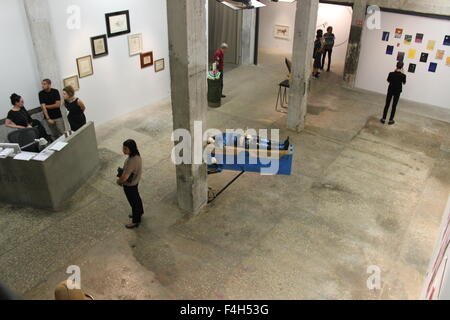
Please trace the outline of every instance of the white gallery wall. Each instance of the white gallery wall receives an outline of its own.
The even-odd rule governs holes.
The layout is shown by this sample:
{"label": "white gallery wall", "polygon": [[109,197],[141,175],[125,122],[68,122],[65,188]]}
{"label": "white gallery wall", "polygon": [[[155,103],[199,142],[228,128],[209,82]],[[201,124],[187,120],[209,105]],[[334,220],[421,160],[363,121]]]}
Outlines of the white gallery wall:
{"label": "white gallery wall", "polygon": [[[271,1],[263,0],[267,7],[260,9],[260,17],[259,48],[266,50],[276,50],[288,53],[292,53],[293,43],[293,32],[295,24],[296,2],[290,3],[280,2],[276,3]],[[333,26],[336,39],[336,46],[333,52],[334,60],[344,64],[346,55],[353,11],[350,6],[327,4],[320,3],[319,8],[317,25],[317,29],[323,29],[325,33],[328,26]],[[288,40],[276,38],[274,36],[274,29],[275,25],[280,25],[289,26],[290,32]]]}
{"label": "white gallery wall", "polygon": [[0,119],[5,118],[11,106],[9,97],[13,92],[23,96],[27,108],[31,109],[38,106],[38,91],[40,88],[40,84],[31,37],[29,34],[28,24],[22,0],[1,0],[0,5],[0,38],[2,42],[2,49],[0,52],[0,68],[1,72],[0,81]]}
{"label": "white gallery wall", "polygon": [[[397,55],[399,51],[405,52],[405,72],[407,76],[407,82],[401,98],[446,108],[450,108],[450,92],[449,88],[450,78],[450,66],[446,66],[446,59],[450,54],[450,46],[443,45],[445,35],[450,35],[450,20],[444,20],[393,13],[381,12],[381,30],[369,30],[365,25],[362,38],[362,45],[356,81],[356,87],[385,94],[388,87],[387,79],[388,73],[394,70],[397,60]],[[444,60],[436,60],[436,50],[445,50]],[[427,50],[428,40],[436,40],[435,50]],[[415,59],[408,59],[408,49],[417,49]],[[427,63],[419,62],[422,51],[429,54]],[[427,71],[431,62],[437,63],[437,69],[435,73]],[[403,29],[402,39],[396,39],[394,35],[397,28]],[[416,32],[424,34],[422,43],[415,43]],[[412,35],[413,39],[410,45],[404,43],[405,34]],[[389,41],[381,41],[384,30],[390,32]],[[415,73],[408,73],[409,63],[417,64]],[[388,45],[394,46],[393,55],[386,55],[386,49]]]}
{"label": "white gallery wall", "polygon": [[[170,81],[166,0],[49,0],[51,11],[52,26],[57,44],[57,55],[62,77],[66,78],[77,74],[76,58],[91,55],[90,37],[106,34],[105,13],[127,10],[130,11],[131,34],[142,33],[143,37],[144,51],[153,51],[154,60],[165,58],[166,68],[163,72],[155,73],[154,66],[141,69],[139,55],[130,57],[128,49],[128,34],[115,37],[108,38],[109,55],[93,59],[94,75],[80,79],[80,91],[76,93],[85,103],[87,107],[86,113],[88,120],[93,120],[97,123],[102,123],[124,114],[166,98],[170,96]],[[77,30],[68,30],[67,25],[68,16],[67,9],[72,5],[77,5],[81,10],[81,28]]]}

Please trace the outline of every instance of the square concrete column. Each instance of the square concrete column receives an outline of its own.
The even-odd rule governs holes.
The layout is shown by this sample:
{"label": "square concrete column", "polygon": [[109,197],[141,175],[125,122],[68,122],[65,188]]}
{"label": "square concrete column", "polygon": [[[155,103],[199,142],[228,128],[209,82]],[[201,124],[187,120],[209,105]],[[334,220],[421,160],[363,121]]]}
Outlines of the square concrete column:
{"label": "square concrete column", "polygon": [[242,18],[241,41],[241,65],[250,65],[254,64],[255,50],[255,45],[256,23],[256,9],[251,10],[242,10]]}
{"label": "square concrete column", "polygon": [[307,106],[309,83],[312,70],[312,61],[317,20],[319,0],[298,0],[295,20],[294,39],[292,61],[292,72],[290,84],[290,89],[287,122],[287,126],[290,130],[300,131],[304,129],[305,118],[307,111]]}
{"label": "square concrete column", "polygon": [[349,40],[344,71],[344,79],[347,86],[353,88],[355,85],[356,76],[361,48],[361,41],[363,28],[363,24],[365,20],[366,14],[367,0],[354,1],[352,22]]}
{"label": "square concrete column", "polygon": [[[194,151],[194,121],[202,121],[204,130],[206,126],[207,102],[207,29],[207,0],[167,0],[167,6],[170,56],[172,108],[174,129],[185,129],[191,132],[192,138],[192,155]],[[198,213],[208,200],[207,169],[206,164],[182,164],[176,166],[178,204],[181,209],[194,214]]]}

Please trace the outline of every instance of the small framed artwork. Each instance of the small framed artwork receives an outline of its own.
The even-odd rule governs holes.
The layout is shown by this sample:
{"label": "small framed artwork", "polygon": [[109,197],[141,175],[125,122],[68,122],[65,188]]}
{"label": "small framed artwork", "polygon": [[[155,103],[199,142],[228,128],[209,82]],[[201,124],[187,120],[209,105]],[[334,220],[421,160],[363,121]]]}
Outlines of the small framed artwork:
{"label": "small framed artwork", "polygon": [[402,37],[403,33],[403,29],[399,28],[398,27],[395,31],[395,38],[401,39],[400,38]]}
{"label": "small framed artwork", "polygon": [[90,56],[81,57],[77,59],[78,74],[80,78],[82,78],[93,75],[94,71],[93,73],[92,57],[89,55]]}
{"label": "small framed artwork", "polygon": [[411,73],[415,73],[416,68],[416,64],[414,64],[410,63],[409,65],[408,72]]}
{"label": "small framed artwork", "polygon": [[121,11],[112,13],[108,13],[104,16],[106,17],[107,33],[109,38],[122,35],[127,34],[131,32],[130,24],[129,11],[127,10],[125,11]]}
{"label": "small framed artwork", "polygon": [[435,73],[437,69],[437,63],[431,62],[429,66],[429,67],[428,71],[431,72]]}
{"label": "small framed artwork", "polygon": [[382,41],[389,41],[390,32],[388,32],[384,31],[382,37]]}
{"label": "small framed artwork", "polygon": [[164,70],[165,68],[165,61],[164,59],[160,59],[155,61],[155,72],[160,72]]}
{"label": "small framed artwork", "polygon": [[428,53],[421,53],[420,60],[420,62],[422,62],[426,63],[428,60]]}
{"label": "small framed artwork", "polygon": [[277,38],[287,40],[289,40],[289,35],[290,37],[289,30],[289,26],[277,25],[275,25],[274,30],[274,37]]}
{"label": "small framed artwork", "polygon": [[74,75],[74,76],[66,78],[63,81],[64,87],[66,87],[70,86],[76,91],[78,91],[80,88],[79,83],[79,79],[77,75]]}
{"label": "small framed artwork", "polygon": [[153,65],[153,52],[148,52],[144,53],[141,53],[140,57],[141,63],[141,68],[145,68]]}
{"label": "small framed artwork", "polygon": [[92,37],[91,40],[92,54],[93,58],[96,58],[108,55],[108,49],[107,36],[105,35],[99,35],[101,36]]}
{"label": "small framed artwork", "polygon": [[142,53],[143,49],[143,45],[142,34],[136,34],[128,36],[129,51],[129,55],[132,56]]}
{"label": "small framed artwork", "polygon": [[393,55],[394,47],[395,46],[388,45],[386,50],[386,54],[389,55]]}

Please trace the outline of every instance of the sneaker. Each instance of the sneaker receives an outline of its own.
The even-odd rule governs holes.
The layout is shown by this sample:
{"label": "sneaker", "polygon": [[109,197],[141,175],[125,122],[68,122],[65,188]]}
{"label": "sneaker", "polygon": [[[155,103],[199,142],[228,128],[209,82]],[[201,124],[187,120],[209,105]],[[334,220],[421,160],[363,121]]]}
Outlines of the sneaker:
{"label": "sneaker", "polygon": [[392,125],[396,123],[395,122],[394,120],[390,120],[388,123],[388,125]]}
{"label": "sneaker", "polygon": [[383,124],[387,123],[386,122],[386,120],[384,119],[380,119],[380,122]]}

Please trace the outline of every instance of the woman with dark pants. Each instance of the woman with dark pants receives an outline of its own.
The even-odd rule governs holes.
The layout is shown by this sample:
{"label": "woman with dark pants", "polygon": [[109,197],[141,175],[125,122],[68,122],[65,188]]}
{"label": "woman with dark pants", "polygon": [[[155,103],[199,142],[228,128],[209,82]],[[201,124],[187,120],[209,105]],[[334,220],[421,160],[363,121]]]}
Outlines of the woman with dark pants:
{"label": "woman with dark pants", "polygon": [[117,181],[117,185],[123,186],[126,197],[132,209],[132,223],[127,225],[126,228],[131,229],[138,228],[141,222],[141,218],[144,213],[143,205],[138,188],[142,173],[142,161],[135,140],[128,140],[123,143],[123,153],[128,156],[124,165],[123,172]]}

